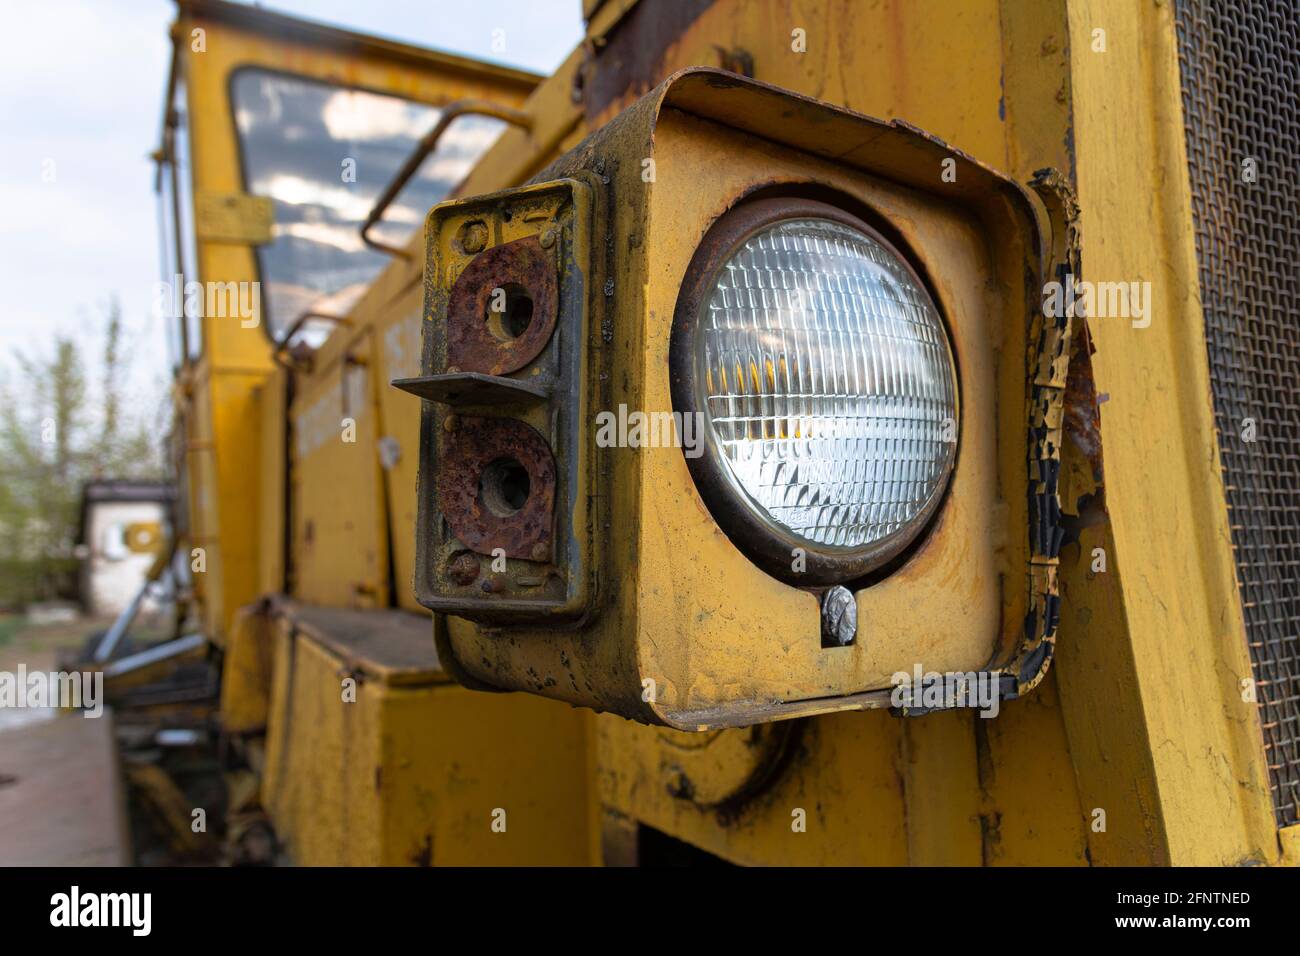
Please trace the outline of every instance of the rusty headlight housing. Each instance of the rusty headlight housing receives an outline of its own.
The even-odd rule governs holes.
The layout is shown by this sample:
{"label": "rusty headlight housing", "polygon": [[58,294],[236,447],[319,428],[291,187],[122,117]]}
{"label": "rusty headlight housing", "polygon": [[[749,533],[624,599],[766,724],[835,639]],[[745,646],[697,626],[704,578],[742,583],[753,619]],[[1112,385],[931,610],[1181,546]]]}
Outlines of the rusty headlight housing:
{"label": "rusty headlight housing", "polygon": [[864,221],[828,203],[804,199],[769,198],[740,204],[721,217],[707,233],[689,267],[675,317],[671,355],[675,411],[696,419],[702,448],[686,449],[691,473],[711,513],[741,550],[772,575],[799,583],[825,584],[856,579],[886,565],[916,539],[938,507],[954,462],[957,431],[957,387],[951,347],[940,314],[919,275],[894,245]]}
{"label": "rusty headlight housing", "polygon": [[[982,674],[1002,699],[1028,692],[1049,666],[1060,609],[1056,581],[1061,404],[1070,345],[1069,322],[1041,315],[1043,277],[1069,271],[1065,203],[1046,173],[1035,182],[1042,204],[1015,182],[906,124],[871,119],[719,70],[693,69],[674,75],[520,188],[443,203],[427,219],[423,376],[398,384],[423,398],[416,596],[435,612],[439,660],[470,687],[528,691],[641,721],[696,731],[841,710],[891,706],[897,673]],[[877,317],[910,311],[912,329],[876,330],[836,355],[892,360],[878,381],[853,380],[842,361],[836,389],[785,389],[807,407],[781,409],[767,385],[794,374],[794,311],[750,328],[759,307],[737,311],[728,355],[699,340],[701,309],[718,289],[718,276],[774,227],[813,242],[840,242],[854,249],[859,309],[893,303]],[[521,243],[541,249],[556,290],[554,331],[528,363],[474,362],[457,353],[460,332],[483,327],[483,311],[458,306],[494,289],[529,284],[507,268]],[[828,520],[803,521],[763,491],[762,457],[802,439],[829,432],[809,479],[863,462],[910,489],[883,521],[869,510],[890,498],[832,474],[816,494],[833,498]],[[508,447],[486,447],[482,429],[531,428],[551,470],[529,474],[529,497],[555,487],[539,513],[520,511],[477,536],[492,507],[449,497],[446,490],[481,488]],[[798,303],[805,350],[833,343],[849,310],[842,302]],[[827,584],[843,582],[857,609],[854,641],[826,641],[822,600]],[[720,374],[710,386],[709,369],[730,363],[748,377],[741,416],[731,414]],[[628,432],[610,443],[597,420],[627,414]],[[759,463],[757,483],[734,431],[739,416]],[[692,412],[706,413],[711,398],[726,409],[705,420],[703,449]],[[764,264],[750,291],[786,281]],[[835,429],[847,427],[856,445],[835,449]],[[677,442],[663,440],[665,418],[678,427]],[[632,429],[632,414],[651,422],[651,432]]]}

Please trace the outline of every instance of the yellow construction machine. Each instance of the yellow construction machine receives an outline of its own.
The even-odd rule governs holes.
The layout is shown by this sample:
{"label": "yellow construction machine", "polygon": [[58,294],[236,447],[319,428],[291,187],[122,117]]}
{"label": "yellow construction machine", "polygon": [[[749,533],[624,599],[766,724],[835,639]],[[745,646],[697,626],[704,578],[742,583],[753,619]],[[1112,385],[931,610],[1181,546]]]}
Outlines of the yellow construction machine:
{"label": "yellow construction machine", "polygon": [[[1296,9],[1290,0],[1227,9],[1207,0],[584,0],[585,38],[546,78],[216,0],[179,0],[157,170],[171,229],[166,276],[183,356],[175,375],[176,569],[193,601],[178,655],[192,662],[198,634],[213,681],[196,719],[218,741],[225,853],[304,864],[858,864],[1049,865],[1295,863],[1300,857],[1300,371],[1292,311],[1298,287]],[[142,781],[161,809],[189,806],[164,781]],[[129,692],[154,715],[172,713],[143,686]]]}

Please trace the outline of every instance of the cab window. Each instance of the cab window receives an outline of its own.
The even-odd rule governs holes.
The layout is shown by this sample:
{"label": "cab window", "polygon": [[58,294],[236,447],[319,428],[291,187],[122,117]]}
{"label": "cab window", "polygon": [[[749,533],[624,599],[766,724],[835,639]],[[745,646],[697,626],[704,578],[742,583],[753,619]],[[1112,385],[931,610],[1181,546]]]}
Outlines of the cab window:
{"label": "cab window", "polygon": [[[307,311],[344,315],[390,259],[363,244],[358,230],[378,197],[423,136],[437,123],[439,109],[390,95],[343,87],[261,69],[243,69],[232,77],[232,101],[241,147],[246,191],[271,198],[274,205],[273,241],[258,248],[264,326],[276,341],[297,317]],[[387,244],[404,245],[421,225],[427,211],[460,182],[502,131],[504,123],[487,117],[462,117],[448,128],[437,149],[386,212],[371,236]]]}

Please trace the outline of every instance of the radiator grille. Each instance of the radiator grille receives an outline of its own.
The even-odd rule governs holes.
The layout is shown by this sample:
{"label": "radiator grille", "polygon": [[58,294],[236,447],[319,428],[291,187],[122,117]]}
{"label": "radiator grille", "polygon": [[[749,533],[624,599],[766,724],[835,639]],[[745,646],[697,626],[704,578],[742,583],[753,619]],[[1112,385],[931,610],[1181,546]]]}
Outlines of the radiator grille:
{"label": "radiator grille", "polygon": [[[1204,0],[1178,0],[1176,14],[1182,93],[1199,273],[1215,414],[1238,578],[1267,753],[1274,809],[1279,827],[1300,823],[1300,350],[1300,92],[1298,82],[1300,0],[1256,0],[1241,4]],[[1247,419],[1255,420],[1256,442],[1242,439]],[[1256,182],[1247,182],[1246,160],[1254,160]]]}

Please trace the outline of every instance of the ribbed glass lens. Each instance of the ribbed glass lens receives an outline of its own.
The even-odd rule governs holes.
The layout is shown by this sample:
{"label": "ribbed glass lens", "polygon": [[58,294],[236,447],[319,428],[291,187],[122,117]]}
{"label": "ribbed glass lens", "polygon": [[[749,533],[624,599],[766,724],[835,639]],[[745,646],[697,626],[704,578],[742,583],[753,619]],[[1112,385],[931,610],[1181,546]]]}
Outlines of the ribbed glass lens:
{"label": "ribbed glass lens", "polygon": [[953,363],[945,332],[933,302],[895,252],[864,232],[827,219],[801,217],[763,228],[746,240],[723,266],[705,303],[696,340],[698,398],[713,431],[716,450],[735,483],[766,520],[825,551],[861,549],[907,531],[940,492],[955,450],[956,416]]}

